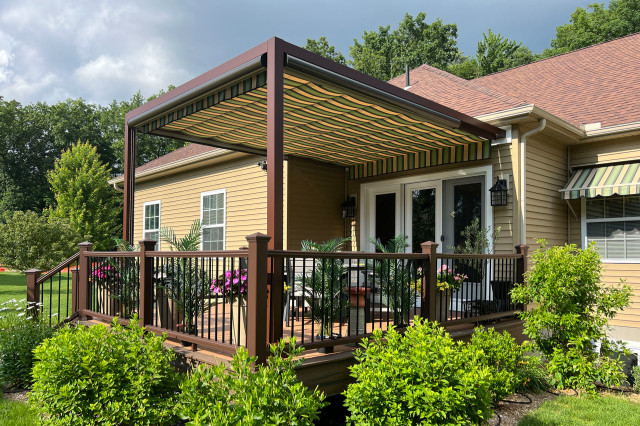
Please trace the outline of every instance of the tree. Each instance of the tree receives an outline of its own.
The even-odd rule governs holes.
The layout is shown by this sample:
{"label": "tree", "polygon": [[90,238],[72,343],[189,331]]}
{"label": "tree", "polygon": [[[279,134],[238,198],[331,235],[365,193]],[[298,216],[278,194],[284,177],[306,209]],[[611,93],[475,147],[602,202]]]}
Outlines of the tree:
{"label": "tree", "polygon": [[342,65],[346,65],[346,59],[342,53],[336,50],[334,46],[329,44],[326,37],[322,36],[317,40],[308,38],[306,44],[304,48],[309,51],[317,54],[324,57],[332,60]]}
{"label": "tree", "polygon": [[23,271],[33,268],[44,270],[50,269],[67,258],[77,250],[77,244],[80,240],[67,221],[56,218],[49,218],[31,211],[16,211],[14,212],[7,212],[0,216],[0,263],[17,270]]}
{"label": "tree", "polygon": [[498,33],[494,33],[489,28],[488,33],[483,33],[483,40],[478,43],[476,58],[478,66],[478,76],[488,75],[496,72],[533,62],[534,56],[530,49],[520,43],[503,37]]}
{"label": "tree", "polygon": [[354,45],[350,47],[351,64],[355,69],[370,75],[381,80],[388,80],[404,72],[406,65],[413,68],[426,63],[438,68],[444,69],[460,57],[460,53],[457,47],[457,26],[453,24],[444,24],[439,18],[430,24],[425,22],[426,16],[425,12],[420,12],[414,19],[410,14],[406,14],[396,30],[391,31],[390,26],[380,27],[378,31],[364,32],[362,44],[354,39]]}
{"label": "tree", "polygon": [[478,69],[478,65],[477,60],[473,58],[467,56],[459,58],[461,59],[451,64],[447,68],[447,72],[448,72],[457,76],[465,79],[470,80],[479,76]]}
{"label": "tree", "polygon": [[[101,108],[100,126],[106,138],[110,142],[110,146],[114,159],[112,174],[116,174],[123,173],[124,168],[124,136],[125,114],[164,93],[166,92],[162,89],[158,94],[153,95],[145,100],[140,92],[135,93],[129,101],[113,101],[106,107]],[[186,145],[186,142],[167,138],[148,135],[138,134],[136,146],[136,166],[144,164],[166,154]],[[173,86],[169,86],[168,90],[172,90]]]}
{"label": "tree", "polygon": [[617,38],[640,31],[640,3],[636,0],[611,0],[608,9],[604,7],[604,3],[591,3],[586,10],[580,7],[571,15],[570,23],[556,27],[556,38],[551,41],[551,48],[545,49],[542,56],[549,57]]}
{"label": "tree", "polygon": [[48,173],[48,179],[54,193],[56,204],[52,209],[51,216],[58,218],[65,218],[84,240],[93,242],[97,249],[110,249],[114,244],[113,238],[119,233],[121,214],[121,200],[118,194],[107,182],[110,176],[107,166],[101,162],[96,147],[91,146],[88,142],[83,143],[79,142],[68,150],[56,161],[54,169]]}

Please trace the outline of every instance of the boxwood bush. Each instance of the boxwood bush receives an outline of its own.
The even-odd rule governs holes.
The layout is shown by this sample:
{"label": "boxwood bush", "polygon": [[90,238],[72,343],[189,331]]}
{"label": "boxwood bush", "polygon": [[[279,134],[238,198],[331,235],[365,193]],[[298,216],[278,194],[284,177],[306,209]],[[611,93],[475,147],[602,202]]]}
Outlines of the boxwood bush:
{"label": "boxwood bush", "polygon": [[480,350],[455,341],[436,324],[416,318],[414,326],[408,328],[403,336],[392,327],[384,336],[380,330],[375,330],[371,339],[364,339],[361,350],[356,351],[357,364],[351,367],[351,374],[356,380],[345,392],[345,404],[350,412],[349,422],[356,424],[391,425],[418,424],[449,424],[474,425],[484,422],[492,413],[491,407],[492,397],[489,389],[491,384],[490,370],[481,362],[484,355]]}
{"label": "boxwood bush", "polygon": [[111,425],[132,424],[141,425],[166,423],[172,417],[177,393],[179,389],[179,377],[171,364],[175,356],[172,351],[165,349],[163,345],[164,338],[148,333],[139,324],[135,317],[126,328],[114,321],[111,327],[96,325],[86,328],[80,326],[61,329],[54,337],[42,343],[35,351],[36,364],[33,369],[34,386],[30,398],[30,403],[37,411],[41,421],[45,424],[58,425]]}
{"label": "boxwood bush", "polygon": [[311,390],[304,386],[296,377],[295,368],[302,363],[302,359],[298,358],[304,349],[295,347],[295,337],[287,341],[283,339],[278,343],[271,346],[272,355],[265,366],[260,366],[254,371],[255,357],[249,357],[244,348],[239,348],[228,368],[223,364],[207,367],[200,365],[181,385],[182,393],[178,407],[181,417],[195,425],[312,425],[324,403],[325,395],[317,390]]}

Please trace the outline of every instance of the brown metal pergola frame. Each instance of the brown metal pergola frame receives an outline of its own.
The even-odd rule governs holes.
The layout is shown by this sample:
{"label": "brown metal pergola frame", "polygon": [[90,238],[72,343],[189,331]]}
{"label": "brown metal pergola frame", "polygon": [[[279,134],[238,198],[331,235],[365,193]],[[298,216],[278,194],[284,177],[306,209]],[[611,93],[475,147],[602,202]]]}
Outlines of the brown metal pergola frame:
{"label": "brown metal pergola frame", "polygon": [[[369,96],[411,110],[440,123],[446,123],[449,128],[460,130],[490,140],[504,136],[504,131],[454,110],[364,74],[274,37],[238,56],[126,114],[125,119],[125,137],[123,238],[128,242],[133,238],[134,208],[136,140],[136,125],[148,117],[206,92],[213,82],[220,84],[238,78],[241,73],[254,71],[262,67],[266,68],[267,106],[266,121],[266,155],[269,166],[267,170],[267,234],[271,236],[268,248],[280,251],[283,247],[283,217],[284,213],[283,182],[284,138],[284,79],[285,67],[304,67],[305,73],[321,73],[323,78],[342,85],[350,90],[365,92]],[[265,154],[255,149],[202,138],[190,137],[165,131],[150,132],[169,137],[257,154]]]}

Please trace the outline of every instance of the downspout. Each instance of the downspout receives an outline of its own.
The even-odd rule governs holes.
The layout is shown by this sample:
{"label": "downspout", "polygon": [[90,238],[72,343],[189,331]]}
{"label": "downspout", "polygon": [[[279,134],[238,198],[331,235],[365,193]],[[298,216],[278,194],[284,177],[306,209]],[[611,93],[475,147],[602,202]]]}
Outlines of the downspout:
{"label": "downspout", "polygon": [[540,132],[546,127],[546,119],[541,118],[537,127],[523,134],[520,138],[520,163],[521,171],[520,175],[521,179],[520,186],[521,197],[520,232],[520,236],[521,244],[526,244],[526,147],[526,141],[527,137]]}

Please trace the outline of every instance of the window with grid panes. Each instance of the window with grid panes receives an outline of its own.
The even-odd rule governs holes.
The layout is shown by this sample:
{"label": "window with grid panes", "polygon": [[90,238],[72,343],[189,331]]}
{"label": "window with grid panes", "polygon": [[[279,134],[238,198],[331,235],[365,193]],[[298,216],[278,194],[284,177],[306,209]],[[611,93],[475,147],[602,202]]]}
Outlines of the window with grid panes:
{"label": "window with grid panes", "polygon": [[143,231],[143,239],[151,239],[156,241],[156,249],[158,249],[160,240],[159,241],[160,218],[160,202],[152,202],[144,204]]}
{"label": "window with grid panes", "polygon": [[216,191],[202,194],[202,250],[207,251],[224,250],[225,230],[225,191]]}
{"label": "window with grid panes", "polygon": [[602,257],[606,259],[640,259],[640,196],[629,196],[613,197],[599,197],[585,200],[586,212],[585,216],[586,224],[586,244],[594,242]]}

